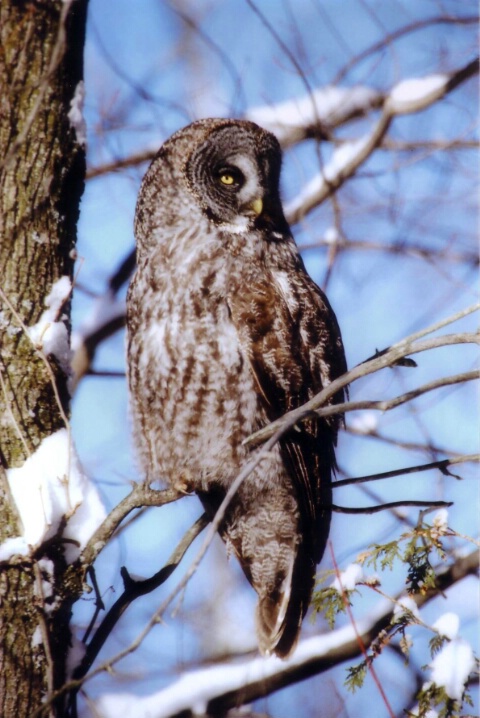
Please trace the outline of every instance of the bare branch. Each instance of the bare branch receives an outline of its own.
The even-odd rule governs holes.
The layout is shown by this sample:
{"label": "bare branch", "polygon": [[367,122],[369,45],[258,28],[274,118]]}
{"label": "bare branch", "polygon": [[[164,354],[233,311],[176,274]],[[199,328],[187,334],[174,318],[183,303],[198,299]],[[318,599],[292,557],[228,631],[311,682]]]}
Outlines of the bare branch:
{"label": "bare branch", "polygon": [[[417,397],[436,389],[459,383],[463,383],[480,378],[480,371],[472,371],[441,378],[428,383],[408,392],[388,400],[368,400],[340,403],[335,405],[317,409],[314,414],[321,417],[358,410],[376,410],[384,412],[397,407]],[[473,335],[475,343],[480,343],[480,337]]]}
{"label": "bare branch", "polygon": [[40,110],[43,101],[49,88],[49,84],[54,74],[58,68],[64,56],[66,49],[66,23],[71,7],[75,0],[66,0],[62,4],[56,41],[53,49],[48,67],[38,86],[36,96],[34,101],[21,130],[12,142],[6,155],[0,164],[0,170],[3,171],[10,163],[26,139]]}
{"label": "bare branch", "polygon": [[349,144],[348,153],[346,144],[337,150],[332,159],[295,199],[289,203],[285,209],[285,216],[289,224],[294,224],[300,221],[307,213],[320,204],[344,184],[346,180],[354,174],[357,169],[369,157],[385,136],[393,118],[393,113],[384,111],[369,135]]}
{"label": "bare branch", "polygon": [[434,469],[440,469],[444,475],[451,476],[457,479],[462,479],[446,470],[448,466],[469,462],[480,462],[480,454],[464,455],[420,465],[374,474],[371,475],[345,479],[337,481],[333,484],[333,488],[343,487],[348,485],[365,483],[367,482],[386,479],[408,474],[427,471]]}
{"label": "bare branch", "polygon": [[381,40],[371,45],[363,51],[350,60],[338,74],[334,77],[333,84],[337,84],[343,81],[343,80],[353,67],[370,56],[384,50],[386,46],[406,35],[426,28],[438,24],[456,24],[460,25],[467,24],[478,24],[479,19],[478,16],[467,16],[463,17],[442,15],[428,18],[413,22],[383,36]]}
{"label": "bare branch", "polygon": [[89,540],[76,562],[71,567],[75,571],[79,565],[85,570],[93,563],[123,519],[135,509],[147,506],[160,506],[174,501],[185,495],[175,489],[155,490],[144,484],[139,483],[134,485],[129,495],[124,498],[110,513]]}
{"label": "bare branch", "polygon": [[[472,268],[478,266],[480,260],[477,252],[473,248],[471,252],[461,252],[445,247],[440,248],[428,247],[411,243],[399,242],[388,244],[364,240],[349,240],[342,237],[335,244],[335,251],[342,252],[349,250],[359,251],[358,250],[376,251],[398,255],[413,257],[423,260],[442,261],[471,264]],[[312,243],[299,245],[298,248],[300,252],[315,250],[321,247],[331,247],[331,242],[326,239],[322,239]]]}
{"label": "bare branch", "polygon": [[356,428],[350,424],[344,428],[346,432],[355,436],[362,436],[404,449],[416,452],[420,451],[427,452],[431,455],[441,454],[446,455],[455,456],[456,452],[444,447],[439,446],[430,442],[422,443],[423,442],[408,441],[393,437],[388,436],[376,430],[365,430]]}
{"label": "bare branch", "polygon": [[334,512],[346,514],[372,514],[401,507],[439,508],[443,508],[452,506],[454,502],[436,501],[426,501],[407,500],[403,501],[398,501],[390,502],[374,506],[364,507],[345,507],[332,504],[331,508]]}
{"label": "bare branch", "polygon": [[95,167],[91,167],[87,169],[86,178],[88,180],[96,178],[110,173],[115,172],[145,163],[153,160],[158,151],[158,148],[154,150],[150,149],[146,149],[131,155],[125,158],[117,159],[111,162]]}

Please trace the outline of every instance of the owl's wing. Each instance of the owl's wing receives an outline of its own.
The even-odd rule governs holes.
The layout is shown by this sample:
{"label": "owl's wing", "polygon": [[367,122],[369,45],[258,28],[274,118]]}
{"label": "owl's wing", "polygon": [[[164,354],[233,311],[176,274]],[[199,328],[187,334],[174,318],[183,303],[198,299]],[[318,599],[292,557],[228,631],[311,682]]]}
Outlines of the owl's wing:
{"label": "owl's wing", "polygon": [[[324,295],[307,274],[299,257],[294,272],[283,272],[277,276],[273,272],[270,278],[263,275],[253,279],[246,289],[229,297],[230,312],[245,354],[248,358],[268,420],[273,421],[284,413],[300,406],[338,376],[347,371],[340,333],[334,313]],[[280,441],[280,450],[296,486],[305,530],[311,535],[314,560],[318,563],[323,552],[328,534],[331,513],[324,508],[331,503],[331,475],[335,466],[334,449],[341,417],[334,417],[330,420],[313,419],[303,423]],[[337,403],[344,398],[341,391],[333,400]]]}

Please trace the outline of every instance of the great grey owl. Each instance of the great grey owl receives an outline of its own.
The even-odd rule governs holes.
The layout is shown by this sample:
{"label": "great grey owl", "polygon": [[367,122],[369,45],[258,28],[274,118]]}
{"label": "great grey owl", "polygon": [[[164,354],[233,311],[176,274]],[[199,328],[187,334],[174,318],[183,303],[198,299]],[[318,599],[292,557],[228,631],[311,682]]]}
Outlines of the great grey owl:
{"label": "great grey owl", "polygon": [[[143,179],[136,210],[137,269],[129,290],[127,303],[128,373],[135,438],[148,482],[158,480],[196,492],[209,515],[213,516],[227,489],[249,457],[250,449],[242,442],[254,432],[291,409],[301,405],[347,369],[338,323],[327,299],[306,272],[283,213],[279,192],[281,150],[275,137],[249,121],[205,119],[176,132],[161,148]],[[316,565],[324,553],[331,517],[331,477],[335,462],[334,449],[340,418],[328,420],[312,419],[289,433],[245,480],[228,508],[219,531],[229,550],[236,555],[249,582],[258,594],[257,629],[260,651],[285,657],[292,651],[312,595]],[[333,400],[342,401],[341,391]]]}

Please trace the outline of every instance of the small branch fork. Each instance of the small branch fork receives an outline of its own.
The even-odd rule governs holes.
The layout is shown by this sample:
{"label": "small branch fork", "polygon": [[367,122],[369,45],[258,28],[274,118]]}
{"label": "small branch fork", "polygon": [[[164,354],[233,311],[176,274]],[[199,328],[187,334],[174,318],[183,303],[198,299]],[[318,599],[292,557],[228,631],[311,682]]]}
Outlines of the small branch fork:
{"label": "small branch fork", "polygon": [[454,474],[446,469],[450,466],[467,462],[480,462],[480,454],[473,454],[471,455],[464,455],[441,460],[411,467],[404,467],[400,469],[359,477],[345,479],[337,481],[333,484],[333,488],[343,487],[348,485],[365,483],[371,481],[382,480],[412,473],[422,472],[434,469],[439,469],[444,475],[453,477],[461,481],[461,477]]}
{"label": "small branch fork", "polygon": [[92,565],[115,531],[127,515],[136,509],[155,506],[161,506],[177,500],[186,495],[174,489],[156,490],[144,483],[134,485],[131,491],[110,513],[91,537],[77,560],[72,566],[75,570],[79,565],[85,570]]}
{"label": "small branch fork", "polygon": [[72,718],[77,718],[76,696],[81,684],[82,679],[87,673],[113,629],[123,614],[134,600],[153,591],[165,582],[177,567],[187,550],[195,539],[203,530],[209,522],[204,513],[186,533],[166,563],[159,571],[149,578],[142,580],[133,580],[125,566],[121,568],[121,573],[124,584],[124,591],[107,613],[99,625],[86,649],[84,657],[73,673],[73,679],[80,682],[71,692],[69,698],[68,715]]}

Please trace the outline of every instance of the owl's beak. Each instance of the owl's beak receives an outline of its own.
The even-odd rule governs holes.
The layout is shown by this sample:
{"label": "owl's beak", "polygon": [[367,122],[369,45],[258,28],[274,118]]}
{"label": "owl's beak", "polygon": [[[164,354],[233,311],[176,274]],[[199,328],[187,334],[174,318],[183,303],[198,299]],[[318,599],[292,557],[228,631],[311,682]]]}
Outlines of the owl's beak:
{"label": "owl's beak", "polygon": [[252,209],[256,216],[260,216],[263,210],[263,201],[261,198],[257,198],[250,203],[250,208]]}

